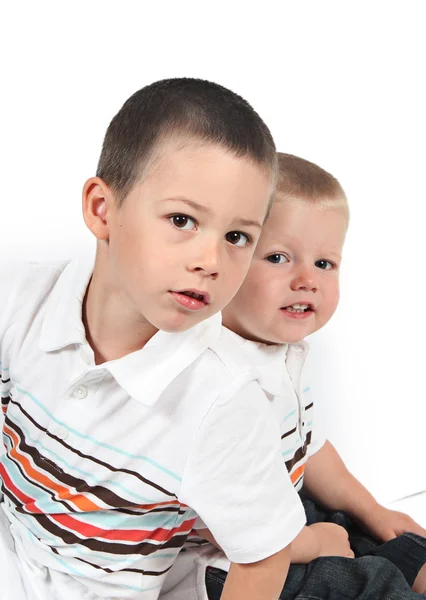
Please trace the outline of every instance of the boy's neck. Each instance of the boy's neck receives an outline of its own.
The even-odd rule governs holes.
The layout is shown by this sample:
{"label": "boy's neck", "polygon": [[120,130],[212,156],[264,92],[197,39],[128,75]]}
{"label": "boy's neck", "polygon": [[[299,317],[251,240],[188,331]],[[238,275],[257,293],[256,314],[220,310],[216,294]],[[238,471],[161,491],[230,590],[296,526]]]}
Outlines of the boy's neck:
{"label": "boy's neck", "polygon": [[123,296],[111,283],[107,274],[105,255],[97,250],[94,272],[87,289],[83,303],[82,318],[86,333],[86,338],[94,352],[96,365],[117,359],[140,349],[156,334],[157,330],[150,322],[143,321],[142,317],[136,318],[136,314],[129,309]]}

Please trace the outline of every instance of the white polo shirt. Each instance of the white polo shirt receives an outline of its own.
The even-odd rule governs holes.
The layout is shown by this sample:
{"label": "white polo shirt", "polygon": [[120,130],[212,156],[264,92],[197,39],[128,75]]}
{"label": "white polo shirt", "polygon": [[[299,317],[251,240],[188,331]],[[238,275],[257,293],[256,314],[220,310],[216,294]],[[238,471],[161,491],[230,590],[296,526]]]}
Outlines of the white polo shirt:
{"label": "white polo shirt", "polygon": [[229,338],[217,315],[183,333],[158,332],[141,350],[111,362],[95,366],[82,321],[82,303],[93,266],[74,262],[60,265],[31,265],[17,272],[12,280],[3,280],[0,295],[0,356],[2,380],[3,436],[6,452],[0,459],[0,478],[3,496],[0,506],[7,518],[21,572],[37,596],[65,600],[78,597],[156,599],[166,575],[199,515],[216,537],[231,561],[244,563],[260,560],[284,548],[305,525],[303,507],[282,463],[279,428],[272,407],[259,386],[250,361]]}
{"label": "white polo shirt", "polygon": [[[250,363],[258,369],[260,385],[268,398],[280,430],[281,443],[280,454],[294,486],[299,492],[303,486],[303,477],[307,459],[321,448],[326,441],[316,424],[314,428],[314,406],[304,367],[309,345],[304,341],[295,344],[269,345],[247,340],[228,330],[227,341],[234,346],[238,346],[246,355]],[[183,549],[166,579],[161,596],[161,600],[208,600],[205,584],[205,569],[210,565],[228,571],[230,563],[226,556],[193,532],[188,538]],[[201,529],[206,526],[199,518],[194,527]],[[269,518],[265,512],[264,519]]]}

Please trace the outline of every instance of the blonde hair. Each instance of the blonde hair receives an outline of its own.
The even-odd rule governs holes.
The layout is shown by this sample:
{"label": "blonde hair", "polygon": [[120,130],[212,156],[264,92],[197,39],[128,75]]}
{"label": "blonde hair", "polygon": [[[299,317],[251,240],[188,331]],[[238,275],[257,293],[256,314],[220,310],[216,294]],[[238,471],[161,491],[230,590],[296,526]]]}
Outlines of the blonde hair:
{"label": "blonde hair", "polygon": [[341,185],[337,179],[329,173],[317,165],[311,162],[293,155],[277,152],[278,164],[278,177],[275,195],[275,201],[302,201],[310,204],[314,204],[319,208],[333,208],[342,209],[349,222],[349,207],[345,193]]}

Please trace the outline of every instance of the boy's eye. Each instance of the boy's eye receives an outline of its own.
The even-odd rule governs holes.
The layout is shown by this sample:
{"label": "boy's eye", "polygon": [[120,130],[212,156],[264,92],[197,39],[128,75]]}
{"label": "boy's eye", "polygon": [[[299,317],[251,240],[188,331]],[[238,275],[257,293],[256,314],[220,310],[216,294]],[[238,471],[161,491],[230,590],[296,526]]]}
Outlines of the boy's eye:
{"label": "boy's eye", "polygon": [[269,256],[268,255],[267,260],[270,262],[274,264],[283,264],[287,262],[289,262],[288,261],[287,257],[283,254],[274,254]]}
{"label": "boy's eye", "polygon": [[230,243],[236,246],[241,247],[246,246],[250,241],[249,236],[241,232],[237,231],[233,231],[226,234],[225,239]]}
{"label": "boy's eye", "polygon": [[190,230],[195,229],[195,221],[191,218],[188,216],[181,214],[177,214],[169,218],[172,224],[176,227],[180,229],[186,230]]}
{"label": "boy's eye", "polygon": [[325,259],[321,259],[317,261],[316,260],[315,265],[316,267],[325,270],[329,270],[333,268],[334,266],[334,264],[329,261]]}

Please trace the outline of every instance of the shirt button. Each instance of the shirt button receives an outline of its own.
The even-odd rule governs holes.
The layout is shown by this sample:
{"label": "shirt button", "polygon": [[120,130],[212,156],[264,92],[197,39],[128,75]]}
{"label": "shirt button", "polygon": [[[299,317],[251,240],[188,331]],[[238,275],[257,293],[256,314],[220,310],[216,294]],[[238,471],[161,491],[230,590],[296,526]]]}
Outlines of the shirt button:
{"label": "shirt button", "polygon": [[64,427],[61,426],[56,429],[55,434],[59,439],[65,440],[68,436],[68,430]]}
{"label": "shirt button", "polygon": [[77,399],[81,400],[86,398],[88,393],[87,387],[83,385],[77,385],[72,392],[72,396]]}

